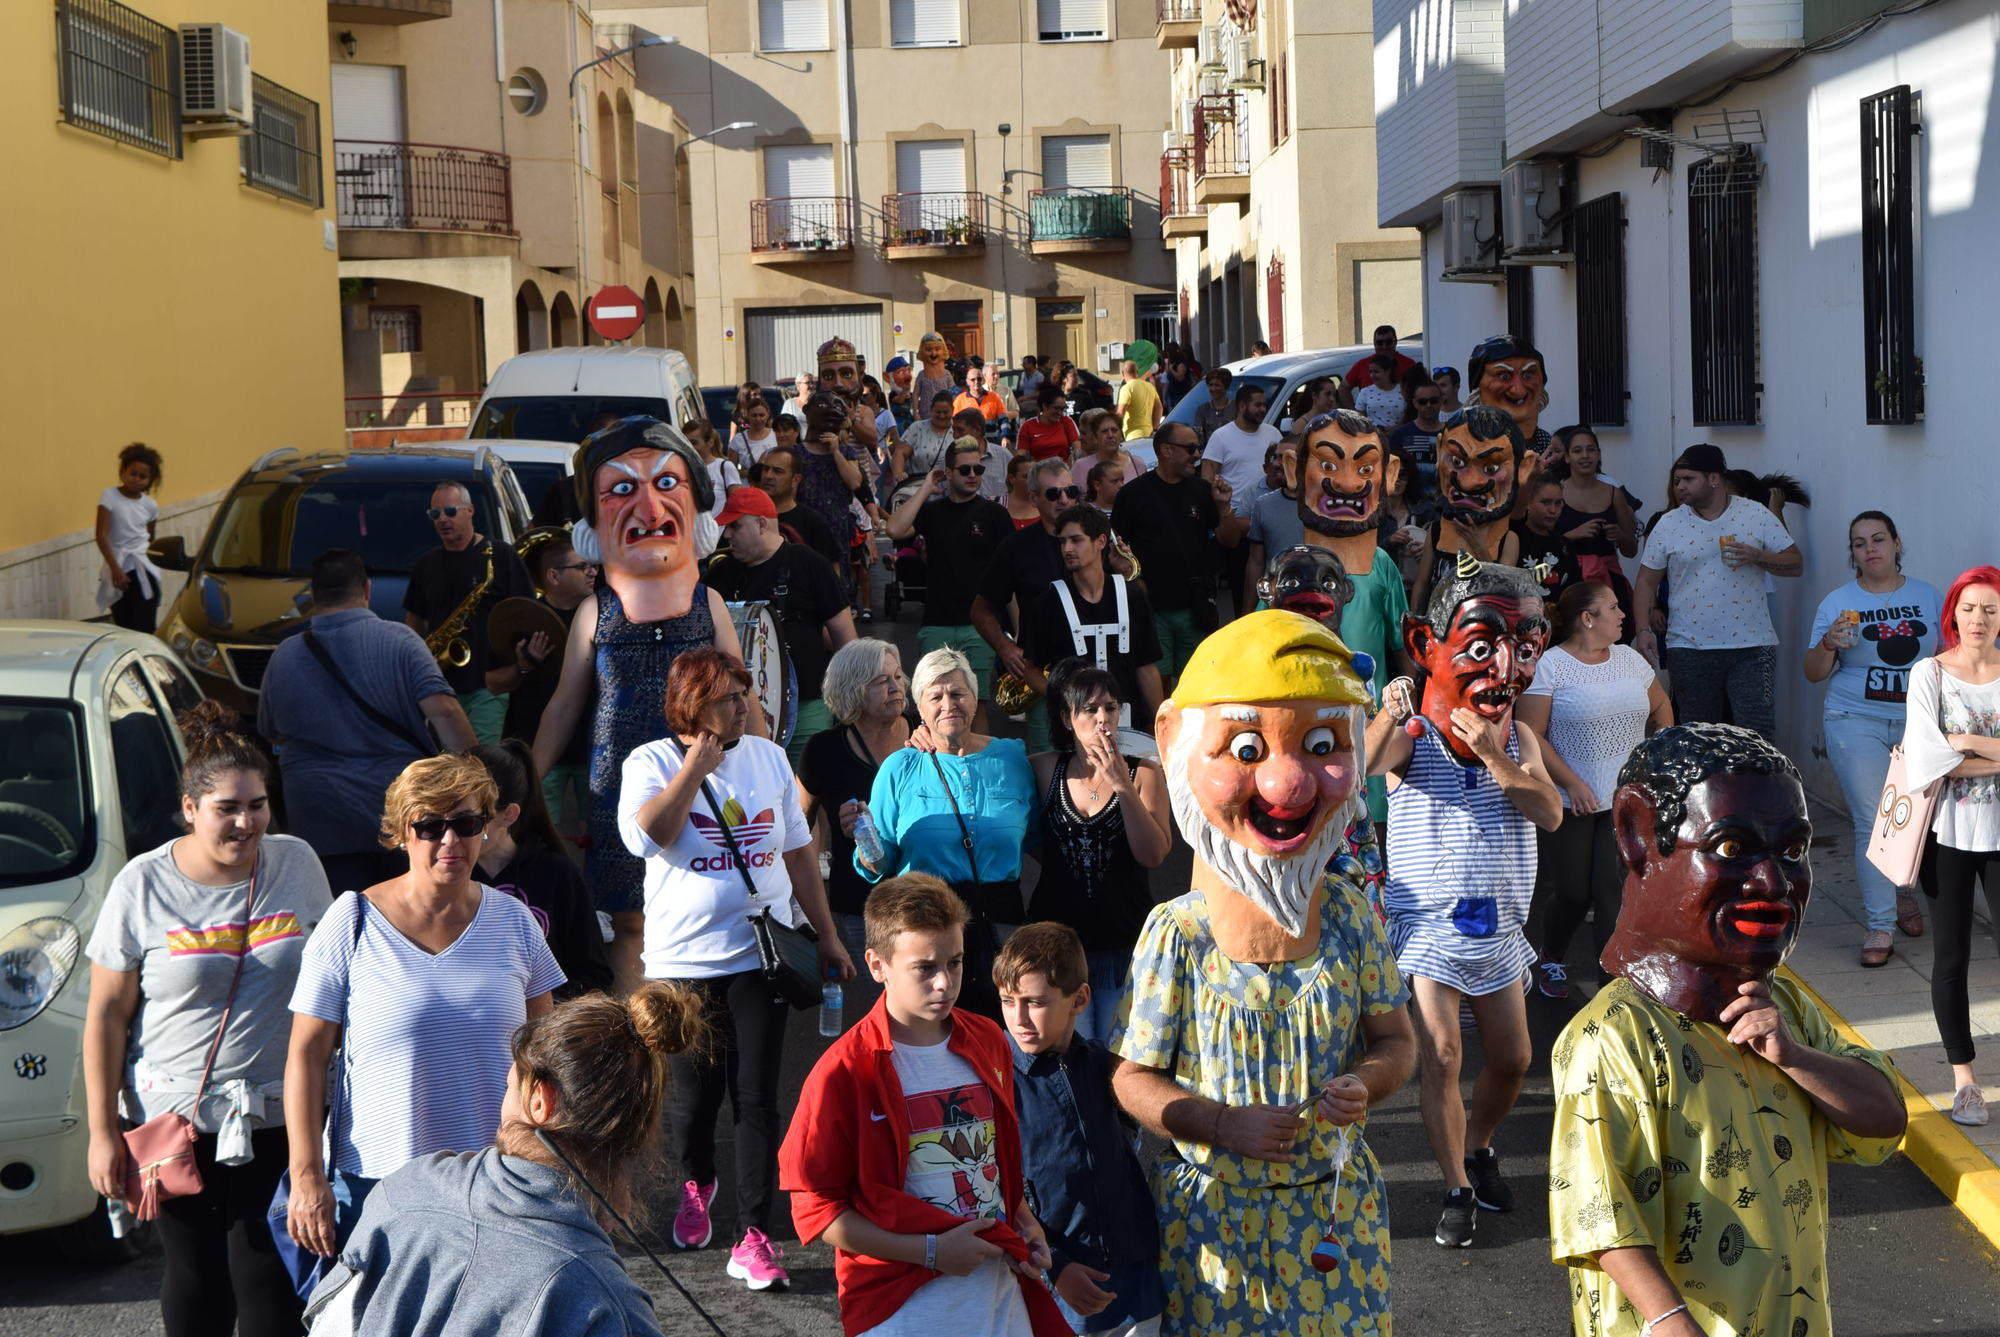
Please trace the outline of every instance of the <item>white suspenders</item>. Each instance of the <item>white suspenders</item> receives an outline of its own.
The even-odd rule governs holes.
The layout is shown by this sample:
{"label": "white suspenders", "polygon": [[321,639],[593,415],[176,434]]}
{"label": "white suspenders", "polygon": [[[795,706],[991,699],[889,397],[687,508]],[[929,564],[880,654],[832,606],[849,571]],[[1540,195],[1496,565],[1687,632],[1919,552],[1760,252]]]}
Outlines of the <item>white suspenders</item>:
{"label": "white suspenders", "polygon": [[[1116,622],[1083,625],[1067,580],[1053,581],[1054,591],[1061,603],[1071,637],[1074,652],[1077,656],[1090,658],[1098,669],[1108,669],[1109,644],[1115,636],[1118,653],[1130,653],[1130,612],[1125,578],[1111,573],[1109,578],[1114,594]],[[1121,710],[1122,722],[1129,724],[1130,702]]]}

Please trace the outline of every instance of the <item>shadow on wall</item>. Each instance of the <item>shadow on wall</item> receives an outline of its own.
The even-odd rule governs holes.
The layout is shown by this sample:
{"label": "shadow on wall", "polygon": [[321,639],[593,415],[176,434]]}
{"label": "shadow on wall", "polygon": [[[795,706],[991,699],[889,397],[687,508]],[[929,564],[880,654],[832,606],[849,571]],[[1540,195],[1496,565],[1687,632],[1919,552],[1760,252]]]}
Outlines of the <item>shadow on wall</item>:
{"label": "shadow on wall", "polygon": [[[740,120],[754,121],[758,129],[729,136],[718,148],[742,149],[754,140],[804,129],[804,122],[796,112],[765,89],[720,64],[707,55],[679,44],[642,49],[634,54],[637,85],[644,92],[672,106],[694,137],[706,135],[720,125]],[[788,55],[774,58],[795,69],[791,62],[807,63],[809,57]],[[699,105],[705,95],[706,107]]]}

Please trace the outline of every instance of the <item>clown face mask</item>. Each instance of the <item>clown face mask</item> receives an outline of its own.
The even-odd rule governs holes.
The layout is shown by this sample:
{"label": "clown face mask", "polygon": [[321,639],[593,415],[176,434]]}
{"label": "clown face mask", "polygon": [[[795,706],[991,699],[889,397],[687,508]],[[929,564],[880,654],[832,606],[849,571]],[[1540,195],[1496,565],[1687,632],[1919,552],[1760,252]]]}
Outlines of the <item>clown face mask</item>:
{"label": "clown face mask", "polygon": [[596,517],[593,525],[607,570],[650,576],[673,571],[695,560],[693,537],[697,504],[686,461],[671,451],[639,448],[598,465],[592,478]]}
{"label": "clown face mask", "polygon": [[1304,526],[1314,533],[1346,538],[1375,530],[1384,499],[1400,469],[1400,462],[1385,452],[1378,432],[1349,432],[1339,421],[1328,421],[1308,432],[1298,451],[1286,459],[1287,483],[1298,490],[1298,512]]}
{"label": "clown face mask", "polygon": [[1549,626],[1539,597],[1489,593],[1470,596],[1457,606],[1442,637],[1428,621],[1411,617],[1405,625],[1405,645],[1414,662],[1426,672],[1421,712],[1436,727],[1442,740],[1465,764],[1474,764],[1473,755],[1450,728],[1450,716],[1455,709],[1468,708],[1491,722],[1506,722],[1516,699],[1532,680],[1537,661],[1547,642]]}
{"label": "clown face mask", "polygon": [[1305,615],[1338,633],[1341,613],[1353,594],[1353,586],[1337,556],[1328,549],[1312,546],[1297,546],[1274,555],[1259,584],[1258,593],[1270,606]]}
{"label": "clown face mask", "polygon": [[1454,415],[1436,443],[1437,478],[1445,514],[1463,526],[1476,526],[1505,521],[1511,514],[1516,492],[1533,468],[1533,458],[1523,453],[1517,455],[1512,437],[1504,432],[1480,440],[1475,434],[1470,412]]}

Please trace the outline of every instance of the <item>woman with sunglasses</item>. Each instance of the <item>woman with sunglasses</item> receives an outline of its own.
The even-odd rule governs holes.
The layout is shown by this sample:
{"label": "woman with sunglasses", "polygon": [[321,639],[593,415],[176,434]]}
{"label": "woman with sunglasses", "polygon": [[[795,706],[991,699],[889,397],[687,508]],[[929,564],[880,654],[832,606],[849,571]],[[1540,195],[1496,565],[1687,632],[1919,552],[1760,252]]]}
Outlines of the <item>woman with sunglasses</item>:
{"label": "woman with sunglasses", "polygon": [[446,754],[414,762],[384,796],[382,844],[406,851],[409,869],[399,877],[340,897],[308,941],[291,1005],[294,1017],[285,1077],[284,1111],[290,1145],[289,1235],[304,1248],[332,1257],[340,1246],[322,1154],[329,1059],[339,1044],[342,1067],[330,1154],[363,1196],[380,1179],[420,1155],[477,1150],[491,1143],[498,1129],[511,1066],[510,1037],[523,1021],[549,1011],[553,991],[567,982],[527,904],[475,881],[474,872],[499,795],[489,772],[475,757]]}

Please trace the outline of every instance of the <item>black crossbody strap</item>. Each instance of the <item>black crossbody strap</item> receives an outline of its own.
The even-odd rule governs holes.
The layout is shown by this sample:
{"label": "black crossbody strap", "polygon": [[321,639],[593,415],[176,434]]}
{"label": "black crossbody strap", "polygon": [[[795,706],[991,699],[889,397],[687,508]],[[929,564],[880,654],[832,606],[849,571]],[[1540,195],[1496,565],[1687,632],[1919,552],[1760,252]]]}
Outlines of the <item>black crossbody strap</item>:
{"label": "black crossbody strap", "polygon": [[421,739],[405,725],[384,714],[361,696],[338,669],[326,648],[309,627],[301,634],[304,643],[326,673],[364,715],[374,723],[408,742],[424,756],[436,755],[438,749],[432,741],[426,738]]}
{"label": "black crossbody strap", "polygon": [[949,781],[935,752],[927,753],[931,760],[961,833],[961,843],[966,855],[971,873],[971,881],[976,884],[980,882],[973,839],[967,823],[952,792]]}
{"label": "black crossbody strap", "polygon": [[[759,893],[742,856],[733,831],[723,816],[721,806],[717,803],[709,782],[705,777],[700,783],[703,796],[717,825],[720,829],[732,859],[744,883],[748,896],[754,907]],[[686,765],[686,749],[681,749],[682,766]]]}

